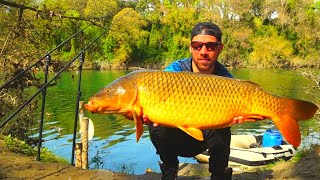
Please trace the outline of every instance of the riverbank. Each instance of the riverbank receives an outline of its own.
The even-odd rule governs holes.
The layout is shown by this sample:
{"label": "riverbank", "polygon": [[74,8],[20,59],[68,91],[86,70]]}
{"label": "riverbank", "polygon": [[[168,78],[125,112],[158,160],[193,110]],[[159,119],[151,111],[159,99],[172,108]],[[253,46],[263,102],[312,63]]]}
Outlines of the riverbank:
{"label": "riverbank", "polygon": [[[35,157],[27,156],[23,154],[14,153],[6,149],[2,140],[0,140],[0,179],[80,179],[108,179],[120,180],[135,179],[139,180],[160,179],[161,174],[154,172],[146,173],[142,175],[133,175],[121,173],[118,173],[106,170],[85,170],[69,165],[54,163],[44,163],[35,160]],[[274,167],[265,170],[240,167],[234,168],[233,180],[252,179],[271,179],[304,180],[306,179],[311,180],[320,178],[320,145],[315,146],[298,161],[292,161],[277,163]],[[181,164],[179,172],[179,179],[187,180],[190,179],[208,179],[207,165],[203,164]]]}

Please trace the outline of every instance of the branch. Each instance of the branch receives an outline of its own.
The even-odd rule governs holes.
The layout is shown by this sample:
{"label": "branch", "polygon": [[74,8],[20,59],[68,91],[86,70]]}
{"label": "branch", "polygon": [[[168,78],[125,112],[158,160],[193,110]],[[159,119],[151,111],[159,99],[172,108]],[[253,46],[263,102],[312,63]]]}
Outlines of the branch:
{"label": "branch", "polygon": [[10,35],[12,31],[10,31],[7,36],[5,43],[4,43],[0,53],[0,58],[5,48],[10,37]]}
{"label": "branch", "polygon": [[39,11],[35,8],[34,8],[18,4],[15,4],[17,3],[1,0],[0,1],[0,3],[8,6],[17,8],[21,9],[25,10],[23,9],[28,9],[34,11]]}
{"label": "branch", "polygon": [[26,9],[37,12],[36,18],[37,17],[39,17],[39,14],[42,13],[48,15],[52,18],[52,17],[57,16],[61,18],[65,18],[69,19],[80,20],[87,21],[94,25],[104,29],[104,27],[96,23],[95,19],[99,20],[104,18],[106,17],[97,18],[93,18],[75,17],[71,17],[62,15],[53,11],[47,11],[39,10],[36,8],[30,7],[23,5],[7,1],[1,0],[0,0],[0,4],[3,4],[12,7],[19,8],[20,10],[19,18],[19,22],[20,22],[22,15],[23,10]]}

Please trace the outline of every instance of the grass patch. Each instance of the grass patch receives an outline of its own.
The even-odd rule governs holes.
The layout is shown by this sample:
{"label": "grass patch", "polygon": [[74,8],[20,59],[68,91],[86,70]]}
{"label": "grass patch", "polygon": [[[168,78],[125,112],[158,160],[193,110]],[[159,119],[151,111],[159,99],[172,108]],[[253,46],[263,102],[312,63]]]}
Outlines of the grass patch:
{"label": "grass patch", "polygon": [[311,144],[309,148],[305,148],[298,151],[297,152],[289,161],[295,163],[299,161],[308,154],[309,154],[318,146],[320,145]]}
{"label": "grass patch", "polygon": [[[37,150],[29,145],[23,141],[19,140],[16,138],[10,136],[10,135],[8,136],[1,136],[0,138],[5,140],[4,141],[5,147],[9,150],[13,152],[20,153],[24,154],[28,156],[36,156],[37,154]],[[63,158],[59,157],[58,157],[51,152],[46,148],[42,148],[41,150],[41,154],[40,156],[41,162],[56,163],[68,164],[69,162]]]}
{"label": "grass patch", "polygon": [[67,160],[61,157],[56,156],[56,155],[51,152],[46,148],[42,148],[41,150],[41,154],[40,156],[41,162],[54,163],[68,164],[71,164]]}
{"label": "grass patch", "polygon": [[281,160],[268,164],[259,168],[257,168],[257,171],[263,171],[272,170],[275,166],[284,162],[287,162],[285,160],[281,159]]}
{"label": "grass patch", "polygon": [[24,154],[28,156],[32,156],[36,155],[36,150],[34,149],[23,141],[21,141],[16,138],[14,138],[9,135],[9,136],[4,137],[4,139],[5,147],[9,150],[16,153],[20,153]]}
{"label": "grass patch", "polygon": [[257,168],[256,171],[262,171],[271,170],[276,166],[282,163],[286,162],[295,163],[299,162],[302,158],[313,152],[314,149],[320,145],[310,145],[310,147],[301,149],[298,151],[297,151],[295,155],[287,161],[283,160],[280,160],[276,162],[266,165],[262,167]]}

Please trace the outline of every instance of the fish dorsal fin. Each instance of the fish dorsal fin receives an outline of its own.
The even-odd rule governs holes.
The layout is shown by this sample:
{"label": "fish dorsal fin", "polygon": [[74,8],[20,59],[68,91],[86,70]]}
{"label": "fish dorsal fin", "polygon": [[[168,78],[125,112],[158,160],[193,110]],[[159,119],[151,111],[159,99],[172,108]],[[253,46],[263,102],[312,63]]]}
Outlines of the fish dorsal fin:
{"label": "fish dorsal fin", "polygon": [[254,88],[262,89],[262,87],[254,82],[248,80],[244,80],[236,79],[240,82],[246,84],[249,86],[256,87]]}
{"label": "fish dorsal fin", "polygon": [[179,126],[177,127],[189,135],[196,139],[200,141],[203,141],[204,140],[202,131],[196,128],[188,127],[190,128]]}

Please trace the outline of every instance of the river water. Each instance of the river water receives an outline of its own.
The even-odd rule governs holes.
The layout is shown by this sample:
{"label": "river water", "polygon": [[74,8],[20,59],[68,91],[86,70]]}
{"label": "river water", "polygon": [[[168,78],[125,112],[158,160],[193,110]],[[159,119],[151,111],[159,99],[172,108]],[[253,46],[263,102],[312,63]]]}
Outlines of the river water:
{"label": "river water", "polygon": [[[135,140],[135,130],[133,122],[125,119],[124,117],[117,115],[102,115],[86,113],[86,116],[90,118],[94,124],[94,137],[89,143],[89,167],[93,169],[103,169],[134,174],[143,174],[147,168],[159,172],[158,162],[159,158],[150,140],[147,128],[144,128],[145,132],[137,144]],[[43,146],[57,155],[70,160],[72,147],[73,129],[74,124],[78,77],[77,72],[68,72],[62,74],[56,86],[51,87],[47,90],[47,94],[44,125],[44,139]],[[282,96],[310,101],[320,104],[320,89],[310,80],[300,75],[299,71],[279,69],[269,69],[265,70],[257,69],[232,69],[231,72],[235,78],[252,81],[262,86],[267,91]],[[128,71],[84,71],[82,77],[81,100],[87,102],[89,98],[100,89],[116,79],[128,73]],[[316,119],[300,123],[303,139],[301,147],[309,146],[316,143],[319,144],[320,136],[320,125]],[[249,134],[260,135],[264,133],[266,129],[274,128],[273,122],[267,120],[265,121],[235,125],[232,128],[232,134]],[[193,158],[179,158],[180,162],[197,163]],[[32,137],[39,137],[36,129]],[[318,69],[316,73],[320,73]]]}

